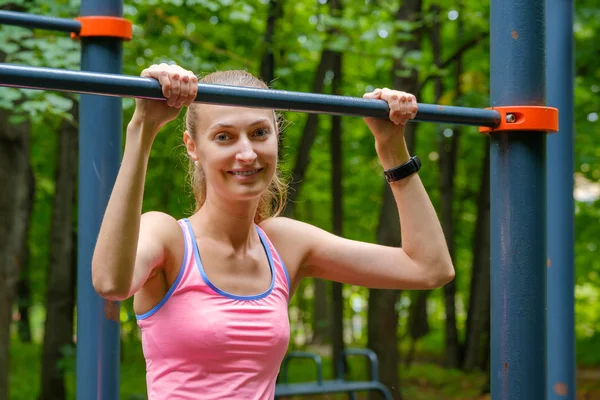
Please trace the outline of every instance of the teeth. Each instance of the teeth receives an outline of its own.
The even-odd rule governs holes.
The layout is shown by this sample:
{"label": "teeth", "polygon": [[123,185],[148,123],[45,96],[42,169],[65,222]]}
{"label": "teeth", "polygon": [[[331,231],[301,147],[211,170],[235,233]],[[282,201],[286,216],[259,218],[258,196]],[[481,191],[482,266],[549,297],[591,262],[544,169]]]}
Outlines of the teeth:
{"label": "teeth", "polygon": [[232,172],[234,175],[247,176],[251,175],[257,172],[259,170],[253,170],[249,171],[246,171]]}

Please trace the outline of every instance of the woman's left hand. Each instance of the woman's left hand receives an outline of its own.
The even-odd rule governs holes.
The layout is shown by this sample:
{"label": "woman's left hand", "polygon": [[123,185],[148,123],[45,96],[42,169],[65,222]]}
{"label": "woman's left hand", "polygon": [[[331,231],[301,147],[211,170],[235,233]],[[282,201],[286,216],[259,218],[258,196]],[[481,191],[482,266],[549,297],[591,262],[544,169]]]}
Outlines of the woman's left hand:
{"label": "woman's left hand", "polygon": [[412,119],[416,116],[418,109],[417,101],[415,96],[409,93],[384,88],[382,89],[376,89],[372,92],[363,94],[363,98],[374,99],[379,99],[387,101],[390,109],[389,120],[374,118],[363,118],[375,137],[376,141],[383,143],[395,137],[403,139],[405,125],[408,120]]}

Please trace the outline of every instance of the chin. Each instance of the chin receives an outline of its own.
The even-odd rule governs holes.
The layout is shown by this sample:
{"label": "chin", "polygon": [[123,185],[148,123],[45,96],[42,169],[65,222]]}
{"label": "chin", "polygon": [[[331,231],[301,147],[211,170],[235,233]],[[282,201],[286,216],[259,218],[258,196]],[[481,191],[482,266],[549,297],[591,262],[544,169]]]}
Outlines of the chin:
{"label": "chin", "polygon": [[226,198],[234,200],[247,201],[255,200],[260,198],[265,192],[268,188],[269,184],[266,182],[254,182],[251,184],[240,184],[236,182],[228,183],[226,190]]}

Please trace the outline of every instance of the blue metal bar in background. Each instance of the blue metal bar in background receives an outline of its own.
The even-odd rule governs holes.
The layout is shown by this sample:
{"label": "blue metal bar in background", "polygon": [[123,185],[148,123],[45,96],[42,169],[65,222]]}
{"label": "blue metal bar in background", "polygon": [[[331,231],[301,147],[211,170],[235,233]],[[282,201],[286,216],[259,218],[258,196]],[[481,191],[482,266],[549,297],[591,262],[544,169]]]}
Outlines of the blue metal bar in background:
{"label": "blue metal bar in background", "polygon": [[[241,106],[337,115],[385,118],[389,117],[389,107],[386,101],[351,97],[287,91],[206,84],[199,84],[196,102],[236,106]],[[10,86],[35,89],[65,91],[79,93],[90,93],[126,97],[137,97],[164,100],[160,86],[155,79],[132,76],[81,72],[76,71],[5,64],[0,64],[0,86]],[[419,104],[419,111],[414,121],[441,122],[467,125],[495,127],[500,123],[500,114],[494,110],[425,104]]]}
{"label": "blue metal bar in background", "polygon": [[[119,303],[105,300],[98,296],[92,285],[91,266],[93,252],[103,216],[120,166],[122,131],[122,99],[117,97],[82,95],[80,99],[79,172],[78,261],[77,332],[76,399],[119,400],[120,348]],[[100,37],[82,37],[81,70],[118,74],[122,73],[123,60],[121,39]],[[82,16],[102,16],[123,17],[123,0],[82,0],[80,12]]]}
{"label": "blue metal bar in background", "polygon": [[73,19],[49,17],[25,13],[0,10],[0,25],[13,25],[35,29],[35,28],[40,29],[79,33],[81,29],[81,23],[78,21]]}
{"label": "blue metal bar in background", "polygon": [[548,400],[568,399],[576,400],[576,383],[574,293],[575,278],[574,269],[574,200],[573,196],[574,184],[574,61],[573,24],[574,4],[573,0],[546,0],[547,68],[547,97],[549,106],[559,108],[559,132],[551,135],[547,138],[547,254],[548,258],[547,279],[547,388]]}
{"label": "blue metal bar in background", "polygon": [[[491,233],[491,398],[495,400],[546,400],[546,162],[546,131],[511,131],[507,132],[494,132],[490,135]],[[520,105],[545,106],[545,0],[492,0],[490,14],[490,35],[491,59],[490,94],[492,106]]]}

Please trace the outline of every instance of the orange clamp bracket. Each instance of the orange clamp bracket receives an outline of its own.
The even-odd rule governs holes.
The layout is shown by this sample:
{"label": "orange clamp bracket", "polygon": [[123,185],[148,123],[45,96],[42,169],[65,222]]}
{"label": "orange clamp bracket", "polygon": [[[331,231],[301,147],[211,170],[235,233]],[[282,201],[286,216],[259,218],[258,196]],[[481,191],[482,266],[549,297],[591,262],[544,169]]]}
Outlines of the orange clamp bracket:
{"label": "orange clamp bracket", "polygon": [[99,16],[86,16],[84,17],[78,17],[74,19],[81,22],[81,29],[79,33],[71,33],[71,39],[78,39],[81,37],[114,37],[126,40],[132,40],[132,23],[125,19],[117,17]]}
{"label": "orange clamp bracket", "polygon": [[557,132],[559,127],[558,118],[558,109],[544,106],[504,106],[500,107],[491,107],[485,109],[497,110],[500,114],[500,124],[496,127],[479,127],[479,133],[488,133],[498,131],[536,131]]}

